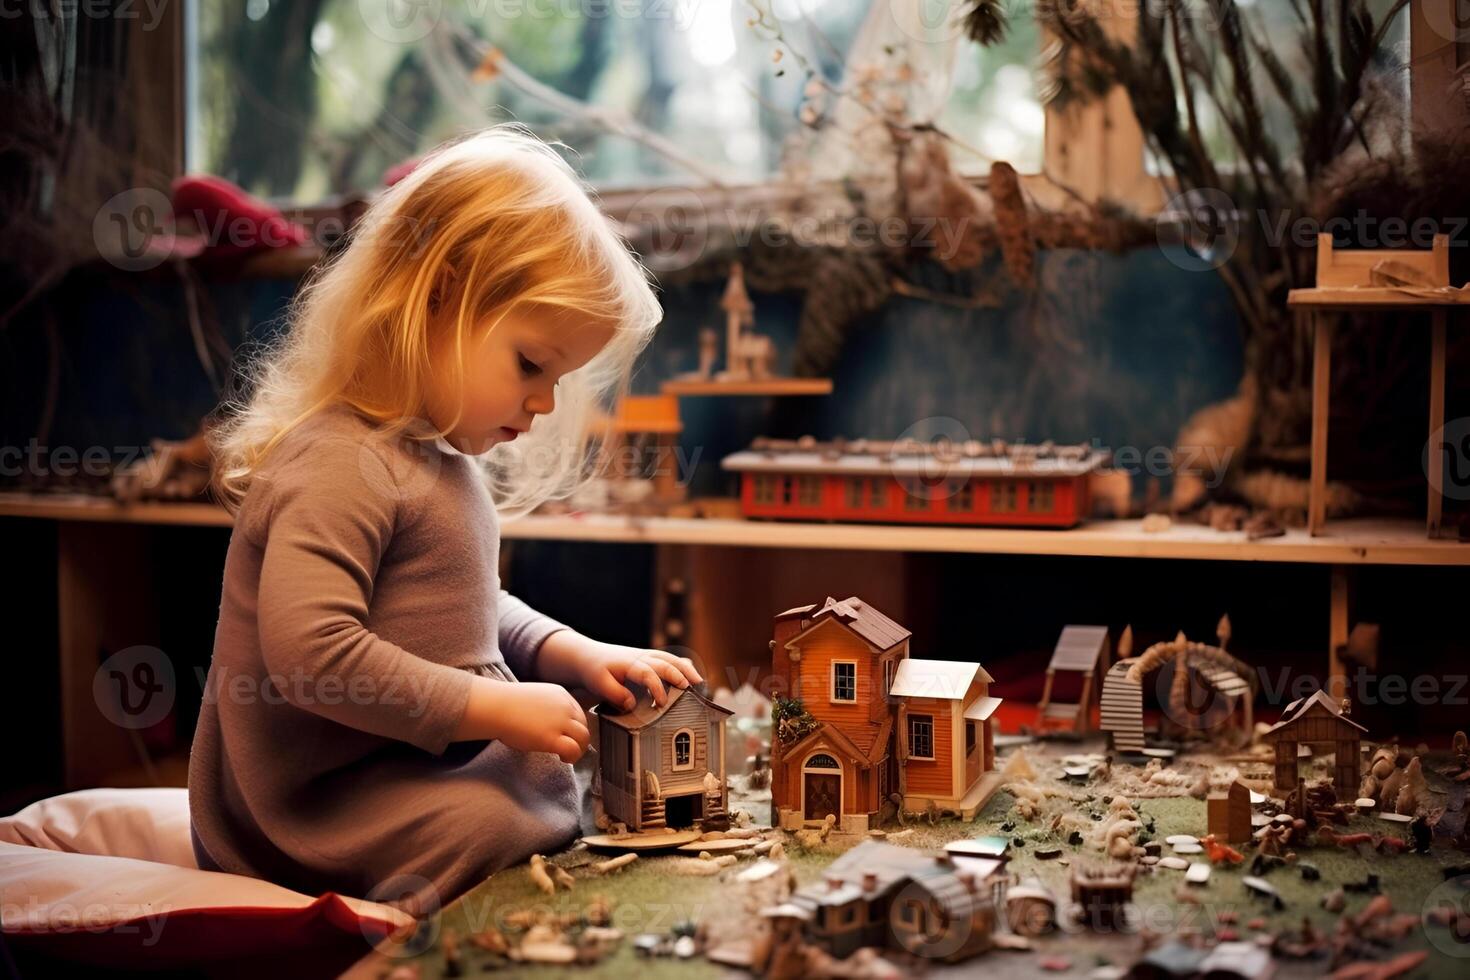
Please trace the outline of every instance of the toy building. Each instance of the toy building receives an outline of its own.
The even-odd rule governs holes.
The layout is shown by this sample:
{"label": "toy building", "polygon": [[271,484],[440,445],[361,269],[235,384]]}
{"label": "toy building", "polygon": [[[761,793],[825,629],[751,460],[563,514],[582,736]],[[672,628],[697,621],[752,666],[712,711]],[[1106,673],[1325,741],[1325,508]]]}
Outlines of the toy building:
{"label": "toy building", "polygon": [[1346,700],[1336,701],[1325,692],[1320,690],[1307,697],[1291,702],[1284,711],[1280,721],[1261,736],[1262,741],[1275,747],[1274,786],[1280,792],[1290,792],[1298,786],[1298,750],[1301,745],[1330,746],[1335,755],[1333,784],[1339,800],[1356,799],[1361,777],[1360,745],[1366,729],[1347,717],[1349,704]]}
{"label": "toy building", "polygon": [[866,831],[885,804],[896,801],[907,810],[950,809],[969,819],[996,787],[993,715],[1001,701],[987,693],[992,679],[978,663],[911,658],[909,631],[857,597],[840,600],[828,596],[822,603],[797,607],[776,615],[771,646],[775,684],[789,696],[778,700],[772,754],[772,818],[783,827],[798,827],[834,814],[844,831]]}
{"label": "toy building", "polygon": [[655,704],[647,691],[642,693],[633,709],[618,713],[605,704],[596,707],[600,739],[599,760],[603,806],[610,819],[624,823],[631,832],[688,827],[724,817],[727,809],[727,778],[725,762],[725,718],[733,713],[710,700],[693,688],[670,688],[663,705]]}
{"label": "toy building", "polygon": [[821,881],[799,888],[788,901],[761,913],[773,935],[804,940],[841,959],[861,948],[895,949],[946,962],[961,961],[991,948],[996,916],[997,879],[980,877],[957,866],[949,856],[871,840],[856,845],[832,862]]}
{"label": "toy building", "polygon": [[749,449],[724,458],[722,468],[741,474],[741,510],[747,517],[953,525],[980,525],[1066,528],[1079,524],[1088,514],[1088,476],[1102,465],[1107,455],[1087,446],[1034,445],[972,440],[954,445],[916,441],[839,440],[822,444],[809,437],[797,440],[757,438]]}

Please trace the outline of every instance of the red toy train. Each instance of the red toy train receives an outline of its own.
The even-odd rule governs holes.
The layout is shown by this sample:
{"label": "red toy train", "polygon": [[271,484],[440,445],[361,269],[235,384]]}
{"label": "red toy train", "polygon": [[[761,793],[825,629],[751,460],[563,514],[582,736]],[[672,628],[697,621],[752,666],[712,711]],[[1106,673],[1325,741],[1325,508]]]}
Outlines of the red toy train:
{"label": "red toy train", "polygon": [[1105,462],[1107,454],[1088,446],[967,441],[962,443],[869,440],[821,442],[805,436],[798,440],[756,439],[751,448],[725,457],[721,468],[741,474],[741,505],[745,517],[956,525],[985,525],[1064,528],[1078,525],[1088,512],[1088,476]]}

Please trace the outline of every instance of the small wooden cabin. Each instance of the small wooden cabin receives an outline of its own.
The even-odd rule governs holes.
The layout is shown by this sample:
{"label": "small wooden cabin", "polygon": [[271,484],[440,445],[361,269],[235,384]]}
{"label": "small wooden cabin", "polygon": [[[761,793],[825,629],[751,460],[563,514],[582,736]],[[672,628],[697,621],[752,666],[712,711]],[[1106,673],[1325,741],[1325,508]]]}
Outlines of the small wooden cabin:
{"label": "small wooden cabin", "polygon": [[1352,800],[1357,797],[1362,767],[1360,756],[1361,740],[1367,729],[1349,719],[1345,713],[1346,702],[1337,702],[1321,689],[1307,697],[1291,702],[1284,711],[1281,720],[1262,735],[1262,741],[1275,746],[1275,789],[1285,794],[1298,786],[1298,751],[1301,744],[1331,746],[1335,754],[1334,787],[1339,800]]}
{"label": "small wooden cabin", "polygon": [[655,704],[647,691],[641,694],[634,708],[622,713],[605,704],[592,709],[599,719],[599,762],[604,810],[611,819],[624,823],[630,831],[686,827],[725,814],[727,801],[725,757],[725,718],[733,713],[692,688],[668,688],[669,696],[662,705]]}
{"label": "small wooden cabin", "polygon": [[864,947],[903,950],[924,958],[954,963],[991,948],[996,917],[997,881],[959,868],[949,856],[867,839],[840,856],[829,866],[822,880],[798,890],[787,903],[764,914],[788,920],[807,940],[841,959]]}

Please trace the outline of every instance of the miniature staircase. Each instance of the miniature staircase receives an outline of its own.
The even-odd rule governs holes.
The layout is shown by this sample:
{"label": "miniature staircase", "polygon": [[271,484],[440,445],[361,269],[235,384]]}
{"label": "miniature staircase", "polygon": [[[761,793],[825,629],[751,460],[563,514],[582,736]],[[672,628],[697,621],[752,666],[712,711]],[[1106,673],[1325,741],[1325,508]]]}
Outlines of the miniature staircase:
{"label": "miniature staircase", "polygon": [[645,799],[642,804],[641,821],[641,829],[662,828],[666,827],[665,814],[665,802],[661,799]]}

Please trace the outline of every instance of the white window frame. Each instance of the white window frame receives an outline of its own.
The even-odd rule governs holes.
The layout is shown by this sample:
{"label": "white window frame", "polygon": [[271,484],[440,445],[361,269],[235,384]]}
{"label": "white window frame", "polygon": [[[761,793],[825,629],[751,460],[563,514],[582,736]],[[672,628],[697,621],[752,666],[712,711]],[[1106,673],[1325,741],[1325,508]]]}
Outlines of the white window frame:
{"label": "white window frame", "polygon": [[[831,662],[829,677],[829,701],[833,703],[852,704],[857,703],[858,672],[858,662],[854,660],[835,660]],[[852,686],[853,696],[849,698],[842,698],[837,696],[837,670],[838,666],[852,666]]]}
{"label": "white window frame", "polygon": [[[684,727],[675,731],[670,743],[671,753],[671,770],[676,771],[688,771],[694,768],[695,745],[693,728]],[[678,740],[681,735],[687,735],[689,739],[689,748],[688,761],[681,765],[678,761]]]}
{"label": "white window frame", "polygon": [[[912,760],[935,761],[935,729],[934,718],[933,714],[911,713],[908,716],[908,729],[907,733],[909,753],[908,758]],[[928,725],[929,755],[919,755],[914,752],[915,744],[915,721],[926,720]]]}

